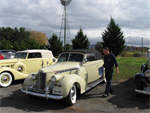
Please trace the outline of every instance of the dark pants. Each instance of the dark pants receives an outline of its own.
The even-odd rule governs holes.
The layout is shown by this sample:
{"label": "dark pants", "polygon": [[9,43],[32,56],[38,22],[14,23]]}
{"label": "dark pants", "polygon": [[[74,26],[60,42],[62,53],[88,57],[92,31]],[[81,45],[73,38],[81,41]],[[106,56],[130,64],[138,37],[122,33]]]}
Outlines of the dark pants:
{"label": "dark pants", "polygon": [[105,71],[106,83],[105,94],[106,94],[110,95],[109,94],[112,89],[111,88],[112,79],[113,73],[113,69],[105,69]]}

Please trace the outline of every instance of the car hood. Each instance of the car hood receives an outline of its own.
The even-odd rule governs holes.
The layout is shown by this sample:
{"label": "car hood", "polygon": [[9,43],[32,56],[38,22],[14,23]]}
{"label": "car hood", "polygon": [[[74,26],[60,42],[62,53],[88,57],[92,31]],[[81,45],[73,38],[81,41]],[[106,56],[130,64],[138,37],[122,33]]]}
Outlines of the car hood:
{"label": "car hood", "polygon": [[17,62],[19,60],[17,59],[3,59],[5,60],[0,60],[0,66],[4,64],[13,64]]}
{"label": "car hood", "polygon": [[74,69],[76,69],[80,68],[80,63],[78,62],[60,62],[62,63],[57,63],[55,64],[42,69],[41,70],[46,73],[53,72],[57,73],[67,71]]}
{"label": "car hood", "polygon": [[18,62],[22,60],[23,59],[17,59],[13,58],[15,59],[8,59],[0,60],[0,67],[4,67],[7,66],[8,67],[13,65]]}

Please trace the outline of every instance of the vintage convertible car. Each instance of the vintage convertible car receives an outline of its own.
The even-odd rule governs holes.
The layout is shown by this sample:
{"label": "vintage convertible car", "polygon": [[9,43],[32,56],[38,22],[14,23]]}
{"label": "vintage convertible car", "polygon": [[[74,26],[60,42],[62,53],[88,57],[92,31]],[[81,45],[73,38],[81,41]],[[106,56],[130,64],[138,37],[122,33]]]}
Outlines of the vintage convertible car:
{"label": "vintage convertible car", "polygon": [[147,63],[146,64],[142,64],[141,68],[141,72],[136,74],[135,77],[135,86],[136,84],[135,92],[139,94],[141,94],[150,95],[150,49],[148,53],[149,54],[148,57]]}
{"label": "vintage convertible car", "polygon": [[94,87],[105,80],[104,73],[103,62],[102,58],[98,58],[98,56],[102,56],[95,53],[84,51],[71,51],[67,52],[64,52],[59,55],[57,63],[55,64],[42,69],[37,73],[34,73],[27,77],[24,82],[21,91],[26,94],[28,94],[34,96],[42,97],[59,100],[62,99],[66,99],[68,104],[72,105],[76,103],[77,95],[78,94],[82,94]]}
{"label": "vintage convertible car", "polygon": [[54,58],[52,52],[48,50],[27,50],[23,51],[17,52],[14,59],[0,60],[0,86],[4,87],[8,87],[14,80],[25,79],[30,73],[34,72],[38,72],[41,68],[45,67],[54,63]]}

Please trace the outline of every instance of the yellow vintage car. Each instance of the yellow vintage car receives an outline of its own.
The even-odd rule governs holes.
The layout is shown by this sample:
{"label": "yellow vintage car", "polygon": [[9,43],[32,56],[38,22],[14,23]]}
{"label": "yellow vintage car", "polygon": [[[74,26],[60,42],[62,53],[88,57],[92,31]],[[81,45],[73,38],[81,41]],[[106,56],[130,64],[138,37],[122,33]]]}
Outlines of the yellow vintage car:
{"label": "yellow vintage car", "polygon": [[64,52],[59,55],[57,63],[53,65],[46,67],[42,69],[37,73],[32,74],[27,77],[24,82],[21,90],[23,93],[35,96],[42,97],[59,100],[65,98],[67,103],[71,105],[76,104],[77,94],[82,94],[94,87],[105,80],[104,70],[103,66],[103,62],[102,58],[97,58],[102,56],[100,55],[96,55],[95,53],[86,51],[71,51],[69,52]]}
{"label": "yellow vintage car", "polygon": [[24,50],[26,51],[21,51],[17,52],[14,59],[10,59],[2,60],[0,62],[0,86],[2,87],[6,87],[10,86],[13,81],[16,80],[25,79],[30,73],[37,72],[42,68],[46,67],[54,63],[55,62],[55,58],[53,56],[52,52],[48,50]]}

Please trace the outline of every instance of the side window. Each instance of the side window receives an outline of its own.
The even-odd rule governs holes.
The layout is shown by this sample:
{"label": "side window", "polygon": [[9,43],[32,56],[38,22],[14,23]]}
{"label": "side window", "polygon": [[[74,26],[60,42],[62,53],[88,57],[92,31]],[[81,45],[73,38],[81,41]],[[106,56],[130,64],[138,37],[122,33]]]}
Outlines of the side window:
{"label": "side window", "polygon": [[90,61],[95,61],[96,59],[96,57],[92,55],[88,56],[87,55],[87,60]]}
{"label": "side window", "polygon": [[29,59],[34,58],[42,58],[41,53],[29,53],[28,57]]}
{"label": "side window", "polygon": [[69,54],[67,53],[63,54],[60,54],[62,55],[58,58],[58,62],[66,62],[68,60]]}

